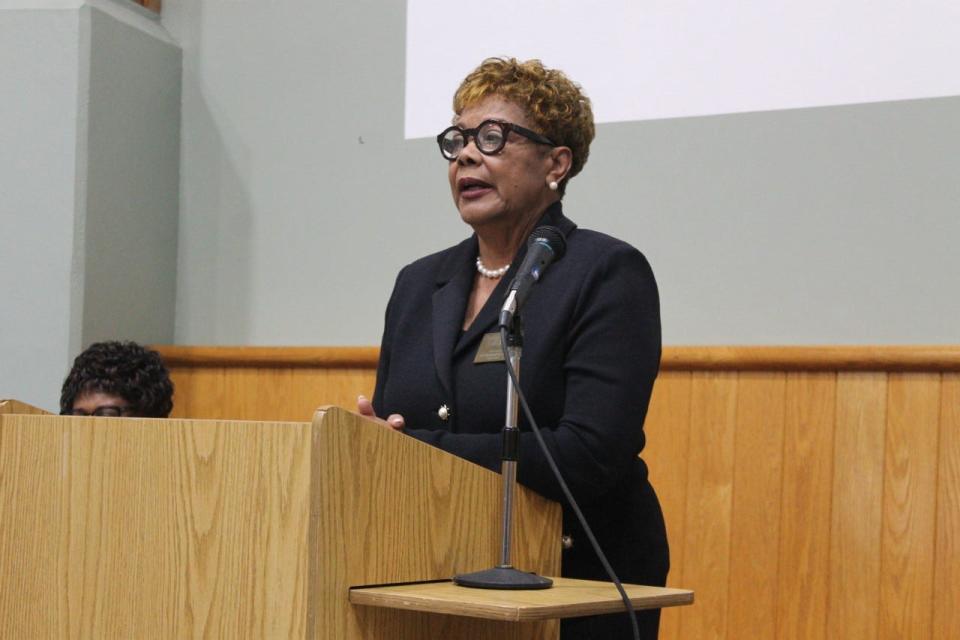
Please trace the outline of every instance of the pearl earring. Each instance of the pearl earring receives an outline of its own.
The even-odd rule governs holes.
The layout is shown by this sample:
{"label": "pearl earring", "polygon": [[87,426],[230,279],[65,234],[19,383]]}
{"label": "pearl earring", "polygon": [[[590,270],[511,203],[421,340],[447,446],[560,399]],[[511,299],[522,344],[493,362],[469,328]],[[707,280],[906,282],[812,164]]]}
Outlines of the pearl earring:
{"label": "pearl earring", "polygon": [[557,191],[559,186],[557,181],[550,181],[548,184],[548,188],[552,191]]}

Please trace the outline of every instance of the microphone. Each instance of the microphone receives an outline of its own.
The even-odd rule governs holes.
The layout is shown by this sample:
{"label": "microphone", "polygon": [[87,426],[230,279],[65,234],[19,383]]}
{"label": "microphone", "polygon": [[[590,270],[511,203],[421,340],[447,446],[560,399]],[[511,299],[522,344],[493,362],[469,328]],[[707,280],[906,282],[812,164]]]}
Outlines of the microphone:
{"label": "microphone", "polygon": [[566,240],[558,228],[550,226],[543,226],[535,229],[528,240],[528,248],[525,258],[511,284],[499,317],[499,326],[509,328],[512,324],[514,316],[524,304],[533,287],[539,280],[549,265],[563,257],[566,249]]}

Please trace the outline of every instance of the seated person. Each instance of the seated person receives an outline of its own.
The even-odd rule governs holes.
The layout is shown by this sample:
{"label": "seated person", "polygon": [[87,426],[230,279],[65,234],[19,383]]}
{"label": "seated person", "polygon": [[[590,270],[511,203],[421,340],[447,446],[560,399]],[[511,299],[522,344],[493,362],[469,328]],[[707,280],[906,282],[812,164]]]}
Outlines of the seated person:
{"label": "seated person", "polygon": [[167,417],[172,409],[173,384],[159,354],[131,341],[108,341],[93,344],[77,357],[70,372],[63,383],[60,402],[60,415],[122,417]]}

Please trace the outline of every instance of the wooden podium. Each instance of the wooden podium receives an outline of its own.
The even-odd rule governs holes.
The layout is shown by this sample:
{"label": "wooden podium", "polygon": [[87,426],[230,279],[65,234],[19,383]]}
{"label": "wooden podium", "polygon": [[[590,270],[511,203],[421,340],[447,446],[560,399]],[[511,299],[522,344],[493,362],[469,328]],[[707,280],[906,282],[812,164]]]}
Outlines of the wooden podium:
{"label": "wooden podium", "polygon": [[[498,558],[500,487],[499,475],[338,408],[319,409],[312,423],[86,418],[39,415],[28,406],[9,401],[0,404],[0,637],[23,638],[411,638],[556,638],[559,617],[622,610],[612,586],[597,583],[562,582],[532,602],[514,594],[453,587],[444,581],[454,574],[493,566]],[[559,575],[561,520],[560,506],[522,488],[518,492],[515,565],[545,575]],[[691,591],[631,586],[631,597],[639,608],[692,602]]]}

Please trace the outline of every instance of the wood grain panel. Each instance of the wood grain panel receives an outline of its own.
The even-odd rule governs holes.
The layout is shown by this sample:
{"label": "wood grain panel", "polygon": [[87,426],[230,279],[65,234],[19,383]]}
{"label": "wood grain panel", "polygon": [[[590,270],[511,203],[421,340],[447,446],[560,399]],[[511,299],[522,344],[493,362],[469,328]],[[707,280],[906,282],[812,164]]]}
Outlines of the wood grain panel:
{"label": "wood grain panel", "polygon": [[[951,637],[960,624],[960,481],[960,345],[889,347],[667,347],[646,423],[648,443],[643,455],[664,509],[671,545],[670,586],[697,589],[697,605],[663,611],[662,640],[708,637],[808,639],[887,636]],[[161,347],[161,354],[172,359],[177,390],[176,416],[304,419],[316,405],[332,402],[352,409],[356,394],[372,391],[377,350],[369,347],[313,348]],[[752,384],[772,377],[785,372],[782,445],[778,451],[775,433],[757,429],[773,405]],[[757,516],[755,531],[749,524],[761,505],[770,503],[770,512]],[[924,622],[924,581],[932,581]],[[931,434],[939,428],[935,460],[931,457]],[[940,393],[937,412],[931,411],[931,393]],[[426,629],[422,620],[412,617],[413,628]],[[746,603],[755,597],[752,620]],[[769,503],[778,485],[781,497]],[[779,477],[774,461],[783,460]],[[774,537],[778,551],[770,560]],[[767,523],[778,512],[775,526]]]}
{"label": "wood grain panel", "polygon": [[783,456],[784,463],[780,510],[781,516],[778,571],[777,638],[784,640],[825,640],[829,580],[830,540],[835,410],[836,406],[836,375],[832,373],[804,373],[788,374],[786,384],[786,402]]}
{"label": "wood grain panel", "polygon": [[890,374],[888,382],[888,411],[886,429],[884,483],[882,556],[881,561],[879,638],[929,638],[932,630],[932,600],[936,513],[937,451],[940,405],[940,374]]}
{"label": "wood grain panel", "polygon": [[777,571],[779,556],[781,492],[783,470],[783,447],[786,377],[784,373],[746,372],[739,375],[737,393],[737,422],[735,440],[734,488],[731,534],[728,625],[731,630],[750,628],[755,637],[774,638],[776,629]]}
{"label": "wood grain panel", "polygon": [[[657,492],[663,510],[670,546],[670,572],[668,576],[668,586],[679,586],[683,570],[683,542],[685,535],[686,499],[690,421],[691,374],[687,372],[663,372],[657,379],[644,427],[647,438],[647,443],[642,455],[649,468],[651,482]],[[661,616],[660,640],[678,640],[681,611],[676,608],[663,609]]]}
{"label": "wood grain panel", "polygon": [[[194,424],[182,436],[179,444],[181,472],[178,482],[190,492],[178,508],[178,517],[195,534],[182,541],[188,567],[196,567],[187,586],[196,602],[199,597],[210,617],[231,622],[231,626],[222,625],[219,633],[225,636],[253,635],[302,636],[306,626],[306,565],[310,464],[310,429],[307,423],[241,425],[211,422]],[[256,550],[270,559],[247,563],[235,554],[238,549]],[[244,431],[257,430],[261,447],[253,452],[240,445],[249,441]],[[286,611],[294,608],[290,615],[274,616],[272,612]],[[237,610],[237,617],[232,619],[227,612]]]}
{"label": "wood grain panel", "polygon": [[16,414],[39,415],[51,415],[50,412],[20,401],[19,400],[0,400],[0,414]]}
{"label": "wood grain panel", "polygon": [[[466,589],[448,581],[350,589],[350,602],[363,605],[432,612],[454,615],[466,615],[485,619],[521,622],[621,613],[625,610],[621,595],[612,583],[556,577],[550,589],[511,591],[483,589]],[[622,586],[636,611],[668,607],[693,603],[693,594],[688,590],[683,590],[623,583]]]}
{"label": "wood grain panel", "polygon": [[[443,639],[498,640],[552,640],[557,638],[559,633],[559,621],[530,622],[521,623],[487,620],[479,621],[473,618],[373,607],[356,606],[356,637],[365,640],[395,640],[402,638],[421,640]],[[329,627],[324,626],[319,637],[325,640],[339,640],[345,636],[329,632]]]}
{"label": "wood grain panel", "polygon": [[691,406],[688,474],[685,525],[685,535],[682,541],[684,564],[679,583],[696,592],[696,605],[681,616],[679,638],[726,638],[733,480],[734,449],[737,397],[737,373],[693,373],[691,380]]}
{"label": "wood grain panel", "polygon": [[[509,626],[436,616],[365,613],[347,603],[349,587],[372,583],[447,578],[457,571],[492,566],[498,557],[500,486],[499,475],[335,408],[322,424],[119,419],[0,414],[0,638],[372,638],[471,637],[506,640],[556,637],[556,622]],[[550,575],[560,572],[561,507],[521,488],[517,495],[516,565]]]}
{"label": "wood grain panel", "polygon": [[[0,636],[29,638],[268,637],[303,637],[306,618],[306,570],[310,440],[308,423],[255,425],[102,418],[70,418],[3,415],[2,467],[4,480],[0,485],[0,538],[5,546],[0,549]],[[255,431],[258,447],[239,446]]]}
{"label": "wood grain panel", "polygon": [[315,369],[303,368],[218,367],[214,368],[172,367],[171,375],[176,387],[172,417],[198,417],[210,419],[259,420],[307,420],[319,406],[332,405],[355,409],[357,396],[361,394],[371,396],[375,380],[375,370],[352,368]]}
{"label": "wood grain panel", "polygon": [[960,537],[960,374],[944,374],[942,379],[940,416],[935,558],[935,573],[933,599],[933,631],[931,637],[936,639],[956,636],[960,626]]}
{"label": "wood grain panel", "polygon": [[[40,474],[44,469],[59,468],[62,463],[61,443],[59,433],[29,419],[25,420],[33,430],[29,438],[19,429],[8,426],[7,418],[0,415],[0,574],[8,587],[0,590],[0,619],[5,627],[0,630],[0,636],[21,638],[64,637],[64,616],[36,611],[37,603],[44,603],[56,612],[57,608],[65,611],[67,604],[61,596],[52,601],[48,598],[50,585],[60,583],[66,567],[62,560],[61,544],[65,534],[60,527],[63,485],[59,482],[43,482]],[[41,530],[46,535],[36,535]]]}
{"label": "wood grain panel", "polygon": [[874,638],[877,634],[884,469],[884,436],[886,416],[887,376],[882,373],[845,373],[838,375],[831,536],[830,594],[827,621],[827,637]]}
{"label": "wood grain panel", "polygon": [[[331,408],[316,434],[315,446],[323,452],[323,464],[315,467],[311,526],[316,531],[311,592],[324,602],[323,611],[337,612],[323,620],[311,620],[307,635],[328,638],[360,637],[385,640],[399,637],[401,629],[410,638],[473,637],[497,639],[549,637],[557,625],[481,625],[469,619],[413,613],[401,616],[362,606],[346,611],[332,606],[347,596],[347,588],[430,580],[494,566],[499,558],[499,511],[492,505],[499,505],[501,488],[499,475],[365,420],[351,430],[337,427],[354,418],[345,412]],[[514,562],[518,568],[555,576],[560,571],[560,507],[524,489],[517,493],[518,532],[515,537]],[[344,550],[345,539],[352,543]]]}

